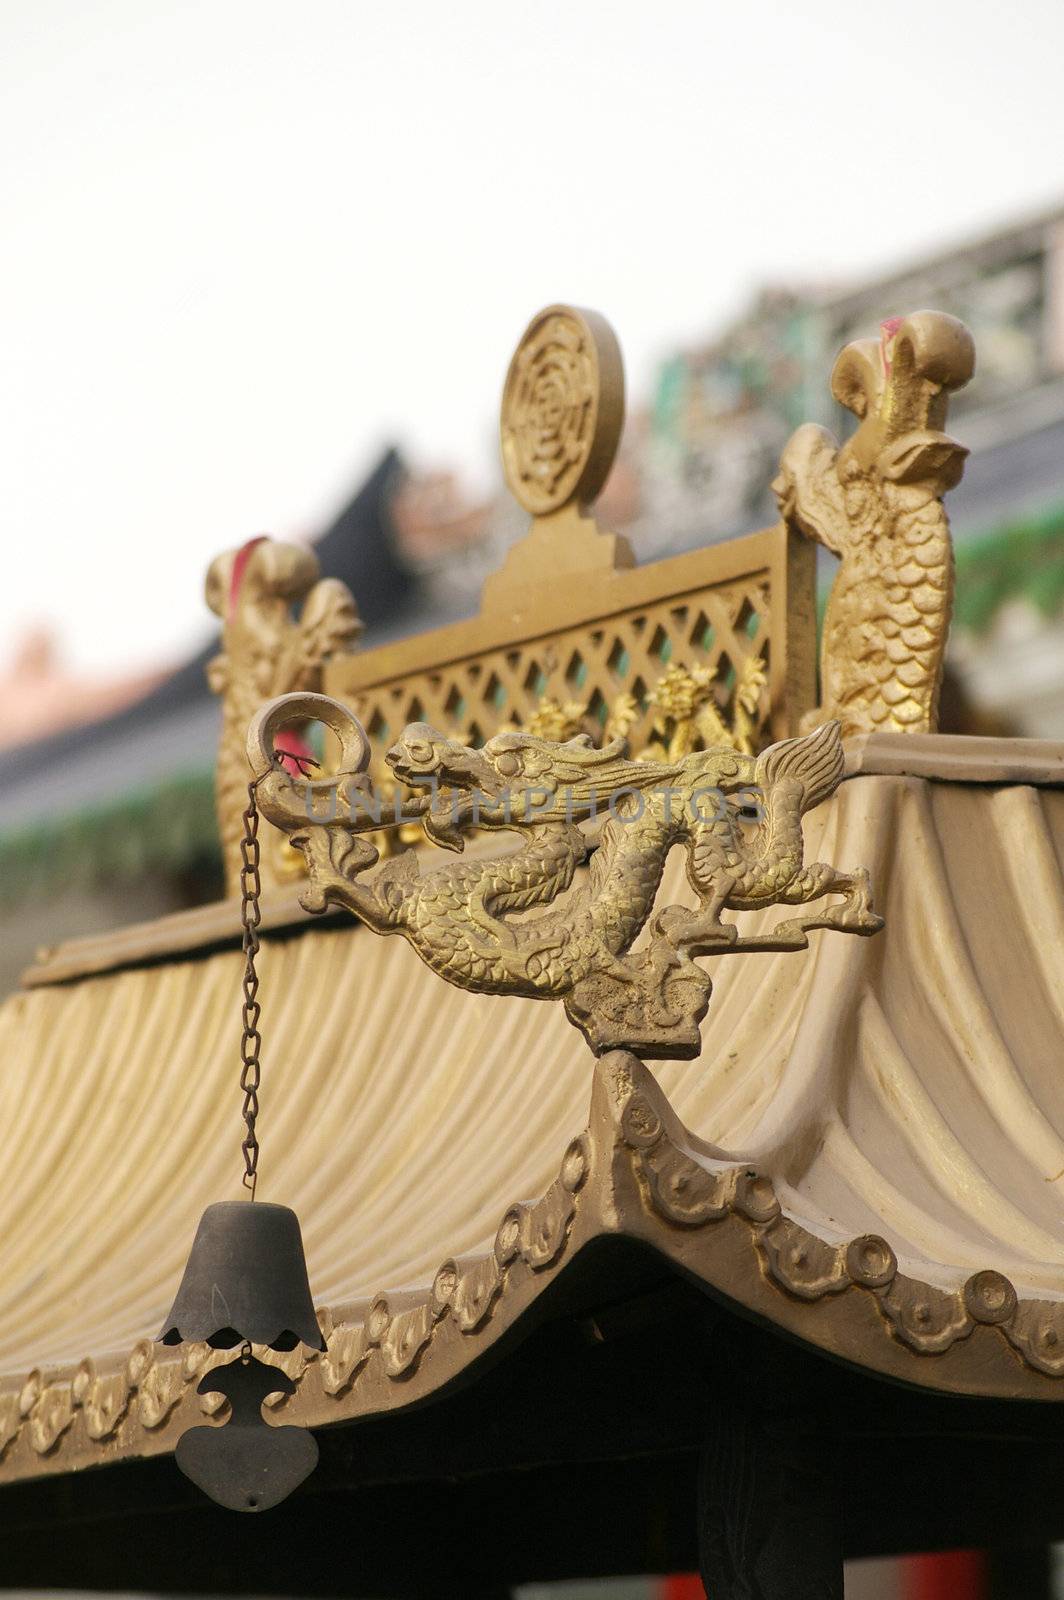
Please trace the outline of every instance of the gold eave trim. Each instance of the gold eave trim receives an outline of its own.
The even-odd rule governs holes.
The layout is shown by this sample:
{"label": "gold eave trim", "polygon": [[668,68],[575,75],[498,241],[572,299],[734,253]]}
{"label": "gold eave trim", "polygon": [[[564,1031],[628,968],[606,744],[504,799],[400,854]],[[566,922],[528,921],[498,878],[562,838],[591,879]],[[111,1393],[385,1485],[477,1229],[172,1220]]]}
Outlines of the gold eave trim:
{"label": "gold eave trim", "polygon": [[[904,1275],[888,1241],[874,1236],[831,1241],[820,1238],[783,1213],[769,1176],[745,1165],[717,1159],[684,1127],[647,1067],[627,1052],[614,1052],[597,1063],[588,1127],[566,1147],[556,1179],[535,1203],[514,1203],[504,1212],[490,1250],[441,1263],[430,1285],[380,1293],[371,1300],[318,1312],[328,1348],[320,1356],[300,1348],[285,1357],[270,1356],[297,1384],[292,1397],[276,1396],[275,1415],[311,1428],[372,1417],[433,1397],[479,1358],[522,1317],[583,1246],[610,1233],[647,1243],[680,1270],[743,1309],[825,1352],[883,1377],[945,1393],[1011,1399],[1064,1400],[1064,1301],[1021,1299],[1003,1274],[987,1269],[947,1288]],[[205,1369],[225,1358],[201,1344],[175,1353],[144,1338],[125,1355],[58,1370],[33,1369],[20,1383],[0,1388],[0,1483],[170,1452],[186,1427],[218,1413],[219,1396],[198,1396],[196,1386]]]}
{"label": "gold eave trim", "polygon": [[997,738],[977,736],[898,733],[868,733],[849,736],[844,742],[846,761],[845,778],[874,775],[919,777],[938,782],[1007,786],[1064,787],[1064,742],[1024,738]]}

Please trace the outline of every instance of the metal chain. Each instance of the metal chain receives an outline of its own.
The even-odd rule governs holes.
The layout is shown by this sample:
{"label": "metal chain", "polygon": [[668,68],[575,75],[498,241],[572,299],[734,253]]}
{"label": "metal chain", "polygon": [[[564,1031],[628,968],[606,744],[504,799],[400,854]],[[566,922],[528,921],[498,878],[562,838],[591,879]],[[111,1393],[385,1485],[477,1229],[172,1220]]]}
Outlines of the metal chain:
{"label": "metal chain", "polygon": [[259,1153],[256,1125],[259,1109],[258,1091],[261,1079],[260,1057],[261,1037],[258,1026],[262,1009],[257,998],[259,983],[256,960],[260,947],[258,932],[261,919],[260,847],[258,838],[259,818],[256,795],[258,786],[272,769],[283,768],[286,760],[294,763],[300,775],[306,776],[308,768],[318,765],[311,758],[284,751],[274,751],[273,765],[248,784],[248,803],[243,815],[244,832],[241,844],[241,870],[240,874],[242,942],[244,956],[240,1087],[244,1093],[243,1112],[247,1132],[241,1146],[245,1167],[242,1181],[253,1202],[256,1196]]}
{"label": "metal chain", "polygon": [[259,1154],[259,1145],[255,1130],[259,1108],[258,1093],[261,1078],[260,1059],[261,1037],[258,1028],[261,1009],[257,997],[259,982],[256,965],[260,943],[257,931],[261,920],[260,905],[261,886],[259,869],[260,849],[258,838],[259,816],[256,801],[256,791],[261,777],[248,784],[248,804],[243,814],[244,831],[241,847],[242,864],[240,872],[242,940],[244,958],[240,1087],[244,1094],[243,1113],[246,1129],[242,1150],[245,1166],[243,1185],[250,1190],[251,1201],[255,1200]]}

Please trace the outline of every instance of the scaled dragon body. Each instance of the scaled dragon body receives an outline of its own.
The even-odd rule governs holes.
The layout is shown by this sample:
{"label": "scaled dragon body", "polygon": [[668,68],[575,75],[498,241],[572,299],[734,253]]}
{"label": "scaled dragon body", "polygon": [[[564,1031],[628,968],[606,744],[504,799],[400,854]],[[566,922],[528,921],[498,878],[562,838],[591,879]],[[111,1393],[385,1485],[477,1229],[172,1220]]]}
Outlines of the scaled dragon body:
{"label": "scaled dragon body", "polygon": [[[693,957],[715,950],[803,948],[811,926],[871,934],[882,924],[871,908],[867,875],[804,862],[801,815],[833,791],[843,772],[837,724],[774,746],[755,758],[726,748],[694,753],[671,765],[628,760],[621,740],[598,751],[584,735],[560,744],[521,733],[500,733],[477,751],[420,724],[412,724],[387,754],[388,765],[411,793],[404,815],[417,815],[429,840],[462,852],[468,828],[514,831],[521,841],[513,853],[486,857],[469,852],[459,861],[426,868],[414,852],[395,857],[367,876],[379,853],[363,835],[372,822],[362,777],[342,774],[327,783],[333,802],[322,821],[308,818],[308,786],[275,769],[259,783],[259,807],[305,854],[310,884],[302,902],[310,911],[343,904],[376,932],[404,936],[427,965],[447,980],[471,991],[559,998],[596,1051],[625,1046],[647,1056],[694,1056],[712,985]],[[723,910],[804,904],[829,893],[845,900],[751,939],[720,919]],[[653,909],[668,853],[682,845],[699,909]],[[299,702],[321,701],[321,720],[354,719],[335,703],[305,695]],[[248,743],[261,759],[267,707]],[[647,923],[651,938],[635,953],[631,946]]]}

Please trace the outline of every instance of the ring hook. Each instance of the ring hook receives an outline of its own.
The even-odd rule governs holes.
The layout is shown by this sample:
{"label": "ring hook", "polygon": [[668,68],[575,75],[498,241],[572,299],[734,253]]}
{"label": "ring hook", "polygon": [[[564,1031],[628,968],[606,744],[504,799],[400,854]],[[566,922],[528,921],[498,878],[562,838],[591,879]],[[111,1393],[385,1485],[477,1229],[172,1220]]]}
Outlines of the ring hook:
{"label": "ring hook", "polygon": [[358,775],[366,771],[372,754],[369,739],[361,723],[347,707],[329,696],[308,692],[294,692],[277,697],[260,708],[252,719],[248,729],[246,748],[249,763],[256,775],[263,774],[273,766],[276,734],[289,723],[318,721],[336,735],[341,744],[341,771],[325,778],[303,780],[308,791],[325,793],[333,789],[339,778]]}

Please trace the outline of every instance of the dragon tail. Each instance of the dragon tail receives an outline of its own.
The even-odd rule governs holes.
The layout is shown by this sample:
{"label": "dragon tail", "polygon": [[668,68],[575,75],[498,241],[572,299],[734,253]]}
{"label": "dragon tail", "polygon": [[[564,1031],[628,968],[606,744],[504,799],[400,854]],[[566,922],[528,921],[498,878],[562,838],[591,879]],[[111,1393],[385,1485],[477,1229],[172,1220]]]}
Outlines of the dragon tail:
{"label": "dragon tail", "polygon": [[776,743],[764,751],[758,758],[755,771],[755,783],[766,789],[782,779],[797,780],[803,787],[802,810],[810,809],[831,794],[841,779],[845,767],[839,721],[830,721],[820,726],[807,735]]}

